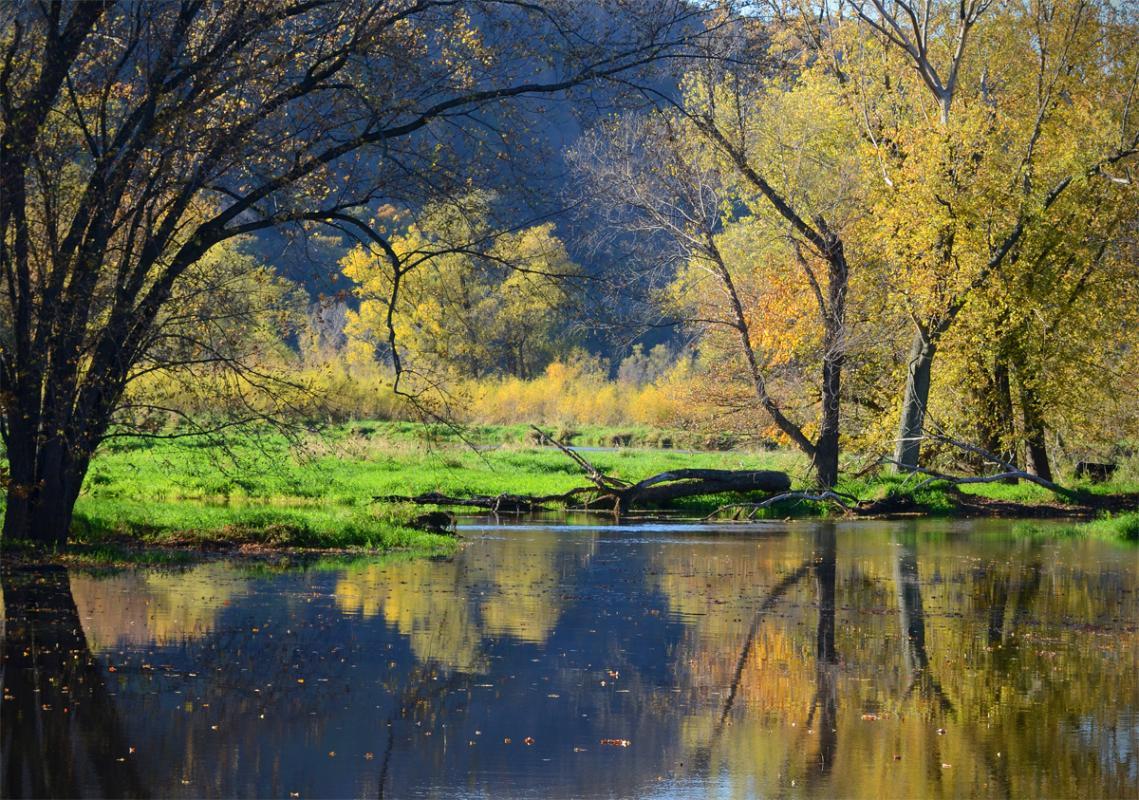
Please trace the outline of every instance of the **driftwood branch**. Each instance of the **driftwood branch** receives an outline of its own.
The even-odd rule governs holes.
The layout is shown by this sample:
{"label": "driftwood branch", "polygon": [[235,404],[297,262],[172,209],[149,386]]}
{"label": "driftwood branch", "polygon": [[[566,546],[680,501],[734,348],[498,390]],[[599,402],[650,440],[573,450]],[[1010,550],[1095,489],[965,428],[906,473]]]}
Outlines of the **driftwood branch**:
{"label": "driftwood branch", "polygon": [[599,470],[577,451],[559,442],[536,425],[531,425],[532,429],[539,435],[539,440],[555,447],[580,466],[589,479],[602,490],[608,490],[628,486],[627,482],[610,477]]}
{"label": "driftwood branch", "polygon": [[560,494],[540,496],[518,495],[507,493],[496,495],[473,495],[466,497],[456,497],[434,492],[423,493],[418,495],[398,495],[376,496],[372,498],[374,502],[395,503],[410,503],[418,505],[430,505],[478,508],[492,511],[496,513],[529,513],[551,509],[549,504],[558,504],[565,505],[586,494],[596,495],[597,490],[591,487],[579,487]]}

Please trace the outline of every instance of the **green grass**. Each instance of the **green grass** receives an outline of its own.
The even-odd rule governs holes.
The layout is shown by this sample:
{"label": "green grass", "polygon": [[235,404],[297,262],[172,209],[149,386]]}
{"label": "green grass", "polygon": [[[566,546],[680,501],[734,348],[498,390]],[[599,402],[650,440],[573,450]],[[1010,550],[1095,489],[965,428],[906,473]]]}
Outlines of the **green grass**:
{"label": "green grass", "polygon": [[[579,447],[619,447],[652,448],[704,451],[724,451],[736,449],[743,445],[743,438],[726,433],[707,433],[633,425],[618,427],[595,425],[542,426],[543,431],[563,443]],[[537,434],[529,424],[501,425],[473,425],[459,429],[441,425],[424,425],[412,422],[362,421],[338,427],[337,432],[358,436],[378,436],[389,442],[433,442],[437,444],[460,444],[464,442],[482,445],[516,444],[523,445],[540,444]]]}
{"label": "green grass", "polygon": [[1080,527],[1087,533],[1099,537],[1134,542],[1139,542],[1139,512],[1127,512],[1116,514],[1108,514]]}
{"label": "green grass", "polygon": [[[363,422],[336,427],[295,442],[276,434],[236,441],[222,452],[197,439],[114,439],[95,457],[76,507],[71,539],[75,552],[86,551],[94,562],[130,560],[131,545],[208,549],[224,547],[404,550],[422,555],[446,553],[455,547],[453,538],[424,532],[407,524],[425,508],[410,505],[373,502],[375,496],[412,495],[433,491],[454,495],[510,493],[540,495],[561,493],[584,482],[579,468],[554,449],[535,446],[526,425],[471,429],[467,434],[482,446],[474,450],[446,428],[426,428],[408,423]],[[669,449],[632,448],[586,454],[606,473],[633,480],[677,467],[802,469],[801,459],[789,453],[685,452]],[[576,433],[575,441],[628,440],[629,431],[598,428]],[[691,513],[705,512],[730,498],[704,498],[687,506]],[[661,441],[662,432],[638,431],[636,441]]]}
{"label": "green grass", "polygon": [[[473,450],[450,429],[395,422],[356,422],[325,430],[293,443],[277,433],[234,441],[223,452],[198,439],[113,439],[94,459],[76,509],[72,542],[114,560],[124,543],[153,546],[360,549],[375,551],[404,550],[421,554],[446,553],[455,547],[453,539],[426,533],[407,525],[422,507],[372,502],[375,496],[412,495],[433,491],[454,496],[507,493],[533,495],[557,494],[586,483],[578,467],[554,448],[535,446],[528,426],[476,427],[465,432],[479,447]],[[673,449],[634,447],[583,454],[607,474],[633,481],[675,468],[780,469],[791,474],[795,488],[802,488],[808,475],[806,459],[790,451],[746,451],[692,452]],[[837,490],[861,500],[904,499],[918,512],[936,516],[960,513],[947,486],[937,484],[916,488],[923,480],[883,472],[865,478],[844,478]],[[614,441],[678,443],[674,433],[644,429],[586,428],[576,432],[550,431],[579,443]],[[986,484],[962,487],[962,491],[1006,501],[1030,504],[1058,499],[1037,485]],[[830,504],[790,501],[765,509],[760,516],[772,518],[830,515],[836,510]],[[688,499],[676,508],[697,517],[742,498],[724,495]],[[1127,488],[1118,483],[1078,487],[1090,492],[1109,493]]]}
{"label": "green grass", "polygon": [[864,501],[875,501],[906,498],[930,515],[947,515],[954,512],[956,505],[950,498],[947,485],[939,482],[924,485],[925,478],[884,472],[880,472],[863,478],[842,478],[837,489],[841,493],[856,497]]}
{"label": "green grass", "polygon": [[[306,514],[319,507],[321,514],[358,513],[374,496],[411,495],[433,490],[454,495],[509,492],[539,495],[565,491],[583,483],[581,469],[556,450],[510,441],[514,426],[503,428],[507,444],[477,451],[455,441],[426,439],[407,423],[374,423],[338,427],[302,442],[296,449],[278,435],[237,444],[234,459],[192,442],[124,440],[105,450],[94,461],[76,511],[98,517],[100,504],[112,499],[134,519],[140,514],[160,529],[170,525],[162,504],[195,503],[206,525],[215,524],[219,514],[231,514],[233,508],[268,508]],[[630,480],[679,467],[766,468],[797,468],[802,459],[784,452],[701,452],[630,448],[604,452],[585,452],[585,456],[607,473]],[[482,428],[481,439],[493,441],[489,428]]]}
{"label": "green grass", "polygon": [[[222,545],[233,546],[249,545],[273,548],[365,548],[375,550],[410,548],[435,551],[449,547],[450,538],[426,533],[405,524],[410,517],[395,518],[385,513],[383,508],[369,508],[350,505],[279,507],[246,501],[237,501],[224,504],[198,502],[191,499],[171,500],[89,496],[81,499],[77,505],[71,541],[85,545],[100,545],[128,540],[150,545],[208,548]],[[273,501],[285,503],[290,498],[276,497]]]}

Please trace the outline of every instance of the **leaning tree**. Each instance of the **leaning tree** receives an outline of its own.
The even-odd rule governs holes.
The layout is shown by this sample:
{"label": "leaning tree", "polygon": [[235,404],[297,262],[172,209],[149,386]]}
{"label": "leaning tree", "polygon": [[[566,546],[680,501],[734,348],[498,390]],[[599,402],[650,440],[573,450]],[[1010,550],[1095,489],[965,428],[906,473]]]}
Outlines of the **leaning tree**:
{"label": "leaning tree", "polygon": [[[92,455],[112,428],[129,383],[151,362],[180,280],[218,244],[274,226],[328,224],[357,231],[386,253],[390,246],[365,220],[379,203],[417,204],[469,190],[473,168],[486,157],[510,155],[512,125],[524,125],[525,108],[536,99],[614,79],[627,86],[646,66],[693,53],[694,40],[707,34],[709,5],[673,0],[548,0],[538,4],[503,0],[199,0],[68,2],[5,3],[0,14],[0,429],[7,452],[5,536],[61,543]],[[401,266],[395,262],[393,288],[398,293]]]}

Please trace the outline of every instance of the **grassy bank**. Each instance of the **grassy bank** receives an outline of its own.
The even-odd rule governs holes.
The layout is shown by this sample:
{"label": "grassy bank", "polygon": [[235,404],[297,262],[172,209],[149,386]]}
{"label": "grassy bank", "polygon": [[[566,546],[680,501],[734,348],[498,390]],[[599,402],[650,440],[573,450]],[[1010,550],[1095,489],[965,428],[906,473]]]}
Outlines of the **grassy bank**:
{"label": "grassy bank", "polygon": [[[476,427],[462,432],[398,422],[364,422],[343,425],[294,442],[276,433],[235,441],[223,451],[202,440],[125,438],[111,440],[95,458],[76,506],[68,556],[89,563],[176,563],[194,552],[240,549],[250,553],[300,549],[398,551],[427,555],[448,553],[457,545],[453,537],[425,532],[411,523],[427,509],[404,504],[373,503],[373,497],[435,491],[453,495],[514,493],[547,494],[562,492],[582,483],[579,469],[557,451],[536,445],[534,431],[523,425]],[[635,478],[681,466],[729,467],[793,466],[794,458],[782,453],[758,454],[645,449],[653,445],[725,446],[722,441],[704,442],[649,428],[587,428],[554,432],[586,448],[633,444],[640,448],[589,454],[606,472]]]}
{"label": "grassy bank", "polygon": [[[199,544],[206,547],[215,542],[270,546],[391,548],[437,546],[441,538],[413,529],[407,524],[422,508],[373,502],[372,497],[437,492],[453,495],[509,493],[543,495],[563,492],[582,484],[581,470],[556,449],[535,446],[525,425],[468,430],[466,444],[446,429],[427,432],[421,427],[403,423],[361,423],[346,425],[292,444],[279,435],[244,441],[225,453],[191,440],[124,439],[106,448],[95,460],[77,506],[73,537],[77,542],[94,543],[130,536],[154,544]],[[800,469],[798,457],[782,452],[695,452],[641,447],[588,453],[590,459],[609,474],[634,479],[679,467]],[[659,440],[660,432],[595,429],[578,433],[577,441],[599,442],[632,436],[639,442]]]}
{"label": "grassy bank", "polygon": [[[373,502],[373,497],[437,492],[455,496],[502,493],[544,495],[564,492],[585,483],[579,468],[556,449],[535,445],[533,431],[522,425],[474,428],[465,432],[466,443],[446,428],[431,430],[409,423],[362,422],[344,425],[295,442],[277,434],[242,440],[221,451],[197,439],[114,439],[94,461],[76,508],[72,542],[98,557],[101,552],[111,561],[127,547],[140,545],[154,552],[242,547],[249,551],[296,548],[402,550],[426,554],[447,552],[455,546],[453,538],[420,531],[410,523],[425,508]],[[788,471],[798,489],[808,477],[807,462],[795,452],[766,450],[698,451],[646,447],[652,443],[676,445],[684,438],[673,431],[599,428],[555,432],[583,447],[630,443],[635,446],[586,453],[589,459],[609,475],[633,481],[676,468],[773,469]],[[1036,485],[985,484],[953,489],[941,483],[917,488],[923,480],[884,474],[842,481],[839,491],[863,501],[878,501],[901,512],[936,515],[996,513],[1011,516],[1080,509],[1079,498],[1058,498]],[[770,518],[834,514],[834,506],[792,500],[764,510],[759,516]],[[690,515],[703,515],[739,497],[712,496],[690,499],[678,508]],[[1138,487],[1118,483],[1081,487],[1088,495],[1133,491]],[[1119,516],[1104,525],[1129,525]]]}
{"label": "grassy bank", "polygon": [[1139,543],[1139,512],[1125,512],[1123,513],[1105,515],[1083,526],[1084,532],[1098,537]]}

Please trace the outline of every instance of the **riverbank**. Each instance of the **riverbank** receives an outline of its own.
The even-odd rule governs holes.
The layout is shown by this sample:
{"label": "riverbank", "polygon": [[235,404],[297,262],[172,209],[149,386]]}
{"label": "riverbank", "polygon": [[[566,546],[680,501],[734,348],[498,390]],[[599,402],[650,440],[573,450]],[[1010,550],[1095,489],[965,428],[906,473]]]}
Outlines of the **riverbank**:
{"label": "riverbank", "polygon": [[[222,551],[250,555],[269,552],[314,551],[382,553],[400,551],[423,555],[445,555],[457,547],[454,537],[421,529],[415,518],[434,509],[407,504],[374,502],[376,497],[436,492],[450,496],[516,494],[540,496],[564,493],[585,483],[580,467],[555,448],[540,446],[525,426],[472,428],[465,442],[451,431],[399,423],[364,422],[346,425],[292,441],[277,433],[233,442],[224,450],[198,439],[114,439],[95,459],[76,507],[69,552],[97,561],[175,561]],[[842,480],[837,492],[859,503],[859,513],[881,516],[964,516],[1051,517],[1089,520],[1108,512],[1116,514],[1139,510],[1139,487],[1123,478],[1112,483],[1075,485],[1073,495],[1061,498],[1036,485],[982,484],[958,487],[883,473]],[[693,451],[656,447],[606,447],[605,442],[674,443],[678,437],[669,431],[598,429],[568,432],[576,443],[595,442],[585,455],[605,474],[632,481],[676,469],[782,470],[791,476],[793,489],[806,488],[808,463],[796,453],[780,450]],[[828,516],[844,513],[835,504],[789,499],[748,513],[755,519]],[[709,495],[677,501],[671,512],[698,520],[727,504],[763,496]],[[1125,525],[1121,538],[1133,535]]]}

